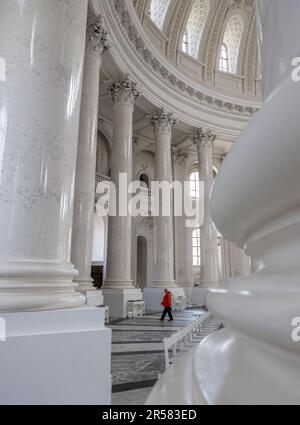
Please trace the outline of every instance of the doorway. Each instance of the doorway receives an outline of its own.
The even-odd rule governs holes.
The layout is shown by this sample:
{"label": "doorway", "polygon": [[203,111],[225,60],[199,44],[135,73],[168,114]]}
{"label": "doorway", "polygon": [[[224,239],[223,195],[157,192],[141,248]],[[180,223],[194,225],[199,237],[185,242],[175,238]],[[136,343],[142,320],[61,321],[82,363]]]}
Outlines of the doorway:
{"label": "doorway", "polygon": [[146,238],[142,236],[138,236],[137,239],[137,264],[136,287],[142,290],[147,287],[147,242]]}

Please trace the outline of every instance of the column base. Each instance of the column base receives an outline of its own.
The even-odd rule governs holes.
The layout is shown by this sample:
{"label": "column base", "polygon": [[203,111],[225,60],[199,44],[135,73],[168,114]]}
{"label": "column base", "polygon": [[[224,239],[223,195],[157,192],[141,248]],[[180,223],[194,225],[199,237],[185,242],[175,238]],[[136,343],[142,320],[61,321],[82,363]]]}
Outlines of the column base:
{"label": "column base", "polygon": [[111,400],[110,358],[111,350],[111,330],[104,327],[104,309],[82,307],[77,309],[19,313],[12,313],[0,314],[6,323],[6,342],[0,342],[1,351],[0,374],[0,404],[49,404],[53,405],[74,404],[91,404],[95,405],[110,404]]}
{"label": "column base", "polygon": [[213,280],[204,280],[200,279],[200,285],[198,285],[202,288],[210,289],[215,288],[219,287],[218,286],[218,282],[217,280],[211,281]]}
{"label": "column base", "polygon": [[132,280],[114,279],[105,279],[102,289],[122,289],[120,290],[127,289],[136,289]]}
{"label": "column base", "polygon": [[102,291],[104,298],[104,303],[109,306],[109,312],[111,318],[126,318],[128,313],[127,306],[128,301],[135,300],[143,300],[143,295],[140,289],[133,288],[133,289],[108,288],[104,287]]}
{"label": "column base", "polygon": [[0,311],[8,313],[34,311],[79,308],[85,304],[85,299],[83,295],[77,291],[78,284],[73,281],[77,273],[73,265],[69,263],[29,262],[24,262],[12,261],[10,262],[0,262]]}
{"label": "column base", "polygon": [[164,286],[164,288],[145,288],[143,292],[143,294],[145,302],[145,307],[147,312],[157,312],[162,310],[162,308],[161,304],[164,294],[164,290],[165,288],[169,290],[173,295],[178,296],[185,296],[184,289],[182,288],[174,287],[170,287]]}
{"label": "column base", "polygon": [[152,288],[158,288],[162,289],[169,288],[177,288],[176,281],[174,280],[171,280],[167,281],[153,281],[152,284]]}

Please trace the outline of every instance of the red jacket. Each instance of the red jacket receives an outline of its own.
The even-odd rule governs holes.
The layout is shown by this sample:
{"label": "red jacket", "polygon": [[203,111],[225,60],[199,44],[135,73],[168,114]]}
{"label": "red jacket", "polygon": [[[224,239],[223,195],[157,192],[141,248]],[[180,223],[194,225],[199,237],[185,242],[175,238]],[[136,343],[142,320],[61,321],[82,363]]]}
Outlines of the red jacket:
{"label": "red jacket", "polygon": [[162,305],[165,307],[170,308],[172,307],[172,303],[171,292],[167,292],[164,296],[162,301]]}

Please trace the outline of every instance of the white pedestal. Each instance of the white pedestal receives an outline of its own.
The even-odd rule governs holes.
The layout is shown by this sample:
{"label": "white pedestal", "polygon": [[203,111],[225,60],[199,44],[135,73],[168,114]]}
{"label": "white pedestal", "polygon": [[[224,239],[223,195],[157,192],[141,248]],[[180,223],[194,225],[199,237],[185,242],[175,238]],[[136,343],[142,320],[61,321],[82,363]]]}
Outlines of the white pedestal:
{"label": "white pedestal", "polygon": [[111,330],[104,327],[104,309],[83,307],[78,309],[2,314],[1,316],[6,322],[6,342],[0,342],[0,404],[110,404],[111,400],[110,358],[111,350]]}
{"label": "white pedestal", "polygon": [[192,290],[192,296],[191,303],[192,301],[192,306],[200,306],[202,307],[206,305],[206,297],[209,292],[209,288],[195,287]]}
{"label": "white pedestal", "polygon": [[192,299],[194,287],[182,287],[183,290],[187,301],[187,306],[191,305],[192,304],[193,306]]}
{"label": "white pedestal", "polygon": [[[164,294],[164,288],[145,288],[143,292],[144,299],[145,303],[146,312],[157,312],[162,310],[162,308],[161,304]],[[175,296],[185,296],[185,294],[183,288],[174,287],[172,288],[166,288]]]}
{"label": "white pedestal", "polygon": [[104,303],[109,306],[110,318],[116,317],[115,318],[121,317],[126,318],[127,316],[127,307],[128,301],[133,300],[143,300],[143,295],[140,289],[111,289],[105,288],[102,290],[104,297]]}
{"label": "white pedestal", "polygon": [[104,301],[102,290],[98,289],[94,288],[96,289],[90,288],[92,289],[84,289],[78,288],[78,291],[83,294],[86,298],[86,304],[89,306],[94,307],[103,305]]}

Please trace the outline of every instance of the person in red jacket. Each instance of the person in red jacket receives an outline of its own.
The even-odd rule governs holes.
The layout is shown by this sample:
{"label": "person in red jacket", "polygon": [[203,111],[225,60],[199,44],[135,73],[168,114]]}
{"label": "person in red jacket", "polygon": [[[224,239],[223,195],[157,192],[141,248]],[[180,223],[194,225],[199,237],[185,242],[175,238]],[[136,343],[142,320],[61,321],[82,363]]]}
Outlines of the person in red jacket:
{"label": "person in red jacket", "polygon": [[168,313],[170,322],[171,321],[173,321],[172,310],[172,301],[171,292],[166,289],[164,291],[164,296],[161,304],[164,308],[164,310],[162,316],[160,320],[162,321],[164,320],[167,313]]}

